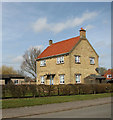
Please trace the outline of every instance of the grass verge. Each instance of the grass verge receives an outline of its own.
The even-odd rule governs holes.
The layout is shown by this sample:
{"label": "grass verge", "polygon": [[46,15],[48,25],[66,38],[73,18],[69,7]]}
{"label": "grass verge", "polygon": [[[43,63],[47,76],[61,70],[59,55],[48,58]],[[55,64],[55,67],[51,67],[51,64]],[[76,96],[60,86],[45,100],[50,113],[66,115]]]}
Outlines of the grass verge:
{"label": "grass verge", "polygon": [[103,94],[93,94],[83,95],[79,95],[63,96],[58,96],[46,97],[30,98],[13,99],[7,99],[1,100],[2,102],[2,107],[3,109],[7,108],[11,108],[22,107],[29,106],[42,105],[46,104],[59,103],[68,102],[75,101],[84,100],[88,100],[100,98],[107,97],[111,97],[111,95],[113,95],[113,93],[111,94],[112,93],[105,93]]}

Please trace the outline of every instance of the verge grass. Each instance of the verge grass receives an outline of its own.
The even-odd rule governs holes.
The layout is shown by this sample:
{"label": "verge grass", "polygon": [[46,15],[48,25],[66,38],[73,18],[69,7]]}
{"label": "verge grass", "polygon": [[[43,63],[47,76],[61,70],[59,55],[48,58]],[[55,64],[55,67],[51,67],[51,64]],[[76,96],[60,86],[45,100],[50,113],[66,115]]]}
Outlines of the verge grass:
{"label": "verge grass", "polygon": [[27,98],[11,99],[5,99],[1,100],[2,104],[2,109],[9,108],[24,107],[29,106],[42,105],[46,104],[59,103],[68,102],[75,101],[84,100],[88,100],[100,98],[107,97],[111,97],[111,95],[113,95],[113,93],[111,94],[112,93],[105,93],[101,94],[93,94],[83,95],[79,95],[63,96],[59,96],[45,97],[31,98]]}

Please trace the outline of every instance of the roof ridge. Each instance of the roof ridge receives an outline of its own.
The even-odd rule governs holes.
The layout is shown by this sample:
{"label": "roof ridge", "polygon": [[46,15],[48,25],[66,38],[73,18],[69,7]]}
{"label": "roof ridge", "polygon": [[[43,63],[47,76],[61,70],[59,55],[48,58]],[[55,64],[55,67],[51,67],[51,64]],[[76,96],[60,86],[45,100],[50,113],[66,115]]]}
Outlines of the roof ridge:
{"label": "roof ridge", "polygon": [[[62,42],[73,39],[74,38],[81,37],[79,36],[75,37],[74,37],[63,40],[52,44],[52,45],[55,44]],[[48,45],[48,47],[49,47],[49,46]]]}

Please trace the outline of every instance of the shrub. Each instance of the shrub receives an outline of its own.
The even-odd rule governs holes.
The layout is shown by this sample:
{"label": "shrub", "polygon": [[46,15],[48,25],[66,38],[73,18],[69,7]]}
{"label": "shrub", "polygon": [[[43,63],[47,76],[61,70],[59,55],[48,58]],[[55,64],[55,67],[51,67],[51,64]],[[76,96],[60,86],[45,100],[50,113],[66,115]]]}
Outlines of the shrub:
{"label": "shrub", "polygon": [[106,93],[113,92],[113,84],[108,84],[102,83],[104,84],[76,84],[60,85],[17,85],[11,84],[3,85],[2,88],[2,98],[4,98],[8,96],[11,97],[15,98],[16,97],[20,98],[22,97],[26,97],[26,96],[31,94],[33,98],[34,97],[38,96],[38,97],[42,96],[46,96],[61,95],[70,95],[87,94],[91,94],[102,93]]}
{"label": "shrub", "polygon": [[37,85],[29,85],[29,90],[32,94],[32,95],[34,98],[37,94]]}
{"label": "shrub", "polygon": [[1,89],[2,87],[2,96],[0,97],[5,98],[5,93],[6,87],[7,86],[3,85],[1,86],[0,87]]}

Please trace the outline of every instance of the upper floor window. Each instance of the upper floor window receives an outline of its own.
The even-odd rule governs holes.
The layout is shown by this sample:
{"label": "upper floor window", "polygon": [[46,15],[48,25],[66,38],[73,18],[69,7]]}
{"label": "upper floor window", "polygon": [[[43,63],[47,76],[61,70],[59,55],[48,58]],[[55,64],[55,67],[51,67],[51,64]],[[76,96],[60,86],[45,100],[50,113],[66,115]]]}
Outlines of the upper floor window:
{"label": "upper floor window", "polygon": [[41,76],[40,78],[41,80],[41,84],[44,84],[45,82],[44,80],[44,76]]}
{"label": "upper floor window", "polygon": [[40,62],[40,66],[46,66],[46,61],[45,60],[41,60]]}
{"label": "upper floor window", "polygon": [[62,57],[57,57],[57,64],[65,63],[64,62],[64,56],[60,56]]}
{"label": "upper floor window", "polygon": [[113,75],[109,74],[108,73],[107,78],[112,78],[112,76]]}
{"label": "upper floor window", "polygon": [[76,83],[81,83],[81,74],[76,74],[75,77]]}
{"label": "upper floor window", "polygon": [[76,55],[75,56],[75,63],[80,63],[80,56]]}
{"label": "upper floor window", "polygon": [[95,64],[95,58],[94,57],[90,57],[90,64],[93,65]]}
{"label": "upper floor window", "polygon": [[60,75],[60,84],[64,84],[64,75]]}

